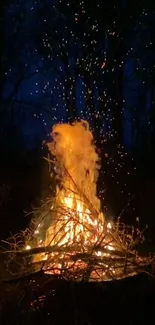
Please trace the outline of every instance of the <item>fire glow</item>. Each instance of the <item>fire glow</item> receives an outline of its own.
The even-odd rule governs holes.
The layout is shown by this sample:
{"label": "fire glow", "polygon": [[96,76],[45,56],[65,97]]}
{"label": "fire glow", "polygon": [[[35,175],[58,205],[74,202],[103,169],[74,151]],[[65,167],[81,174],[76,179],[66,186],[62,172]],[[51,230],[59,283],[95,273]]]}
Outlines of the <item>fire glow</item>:
{"label": "fire glow", "polygon": [[44,220],[38,224],[33,233],[33,237],[35,240],[35,246],[32,241],[26,243],[25,250],[30,251],[35,247],[39,250],[32,259],[33,265],[38,265],[42,262],[42,268],[45,273],[60,275],[65,278],[74,280],[95,281],[110,280],[116,275],[121,278],[127,271],[127,267],[129,267],[128,273],[132,273],[130,269],[131,263],[126,264],[126,253],[132,257],[133,253],[129,249],[129,245],[125,237],[122,237],[122,230],[118,228],[118,225],[113,225],[105,220],[103,213],[101,211],[100,201],[97,196],[96,185],[100,168],[99,159],[93,141],[93,136],[86,120],[72,124],[58,124],[54,126],[51,135],[53,140],[47,145],[54,158],[53,164],[58,182],[56,191],[55,204],[50,207],[49,217],[51,221],[46,230],[44,238],[42,238],[42,228],[44,224]]}

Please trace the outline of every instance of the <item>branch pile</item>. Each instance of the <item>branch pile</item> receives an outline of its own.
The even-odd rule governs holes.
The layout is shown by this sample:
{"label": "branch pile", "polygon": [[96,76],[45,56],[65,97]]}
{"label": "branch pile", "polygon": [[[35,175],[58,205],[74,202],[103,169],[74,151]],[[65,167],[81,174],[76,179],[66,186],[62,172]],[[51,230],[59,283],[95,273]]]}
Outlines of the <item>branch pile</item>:
{"label": "branch pile", "polygon": [[101,210],[101,203],[97,195],[97,179],[99,174],[100,164],[100,160],[95,147],[91,130],[87,121],[82,121],[71,124],[56,124],[53,128],[51,135],[53,141],[48,144],[48,148],[53,157],[53,161],[48,160],[50,166],[55,174],[56,190],[54,198],[49,198],[38,211],[34,211],[35,216],[32,220],[30,228],[20,234],[13,237],[9,240],[10,249],[9,250],[10,257],[8,259],[16,272],[22,274],[30,272],[40,271],[69,280],[80,281],[104,281],[124,278],[138,273],[147,268],[153,262],[150,257],[140,257],[135,247],[144,240],[143,234],[132,227],[125,226],[119,220],[114,224],[107,222]]}
{"label": "branch pile", "polygon": [[[56,200],[48,199],[39,210],[35,210],[36,217],[32,219],[32,223],[30,228],[21,233],[11,237],[8,242],[10,248],[5,252],[9,254],[8,261],[8,268],[19,276],[33,272],[37,272],[41,270],[45,273],[58,276],[67,280],[80,281],[106,281],[116,279],[120,279],[134,275],[145,270],[152,262],[151,257],[140,257],[138,253],[135,249],[136,245],[143,242],[144,238],[143,233],[139,231],[135,231],[133,227],[126,226],[118,220],[117,222],[112,224],[105,222],[104,223],[102,232],[99,233],[96,226],[92,223],[87,224],[79,220],[79,213],[73,209],[62,205],[55,204]],[[83,230],[79,234],[79,240],[77,240],[77,236],[73,236],[72,240],[63,241],[67,234],[66,228],[71,222],[75,228],[81,225]],[[96,212],[89,206],[89,218],[94,221],[96,217]],[[75,193],[82,201],[88,204],[87,198],[83,198],[82,193]],[[85,242],[85,233],[90,234]],[[97,239],[92,244],[92,238],[96,237]],[[55,229],[55,231],[51,233],[51,229]]]}

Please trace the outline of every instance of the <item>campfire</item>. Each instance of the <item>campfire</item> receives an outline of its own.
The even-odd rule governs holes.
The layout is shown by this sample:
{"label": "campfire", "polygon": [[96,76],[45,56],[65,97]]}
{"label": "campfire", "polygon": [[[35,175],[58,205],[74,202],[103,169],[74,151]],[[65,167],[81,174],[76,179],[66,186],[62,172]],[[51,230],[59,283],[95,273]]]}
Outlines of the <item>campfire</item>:
{"label": "campfire", "polygon": [[[110,223],[105,217],[101,210],[100,200],[98,199],[96,186],[100,167],[100,160],[95,147],[92,134],[90,130],[89,125],[86,121],[83,121],[72,124],[58,124],[54,126],[51,135],[52,141],[47,144],[53,158],[48,163],[52,164],[53,176],[57,182],[55,197],[48,198],[46,203],[42,207],[37,217],[32,220],[32,224],[28,232],[24,232],[24,238],[25,242],[24,247],[13,243],[14,252],[16,257],[19,255],[26,259],[26,267],[30,266],[35,270],[41,270],[45,273],[76,281],[105,281],[115,279],[119,279],[136,274],[150,263],[150,258],[141,258],[134,249],[136,242],[142,240],[144,236],[139,232],[136,236],[133,227],[128,227],[118,221],[115,223]],[[19,242],[18,235],[15,242]]]}

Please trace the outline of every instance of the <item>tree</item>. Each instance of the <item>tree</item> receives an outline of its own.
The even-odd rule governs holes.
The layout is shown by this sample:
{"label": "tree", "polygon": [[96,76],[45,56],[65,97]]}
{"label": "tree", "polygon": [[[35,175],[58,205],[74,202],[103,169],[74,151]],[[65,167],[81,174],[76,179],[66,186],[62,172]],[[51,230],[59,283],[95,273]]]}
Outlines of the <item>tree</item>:
{"label": "tree", "polygon": [[35,121],[34,115],[39,119],[37,119],[40,123],[42,132],[44,133],[44,138],[47,134],[41,114],[46,114],[51,115],[50,109],[43,109],[44,105],[44,101],[42,100],[36,102],[36,98],[32,98],[31,94],[27,95],[26,92],[28,85],[34,83],[40,75],[45,75],[48,68],[44,63],[43,65],[35,47],[34,36],[36,31],[37,25],[34,19],[34,12],[29,17],[28,13],[31,8],[31,0],[29,3],[30,8],[21,0],[15,2],[13,5],[8,2],[8,6],[4,7],[3,26],[5,38],[5,42],[3,48],[1,61],[3,62],[1,93],[1,104],[0,111],[1,127],[0,129],[1,141],[6,149],[8,145],[16,147],[17,140],[19,132],[21,134],[27,120],[34,119]]}
{"label": "tree", "polygon": [[155,49],[154,44],[154,38],[155,26],[154,22],[155,8],[154,4],[150,7],[150,2],[142,8],[140,6],[139,14],[138,18],[133,27],[134,36],[132,32],[129,39],[130,49],[128,52],[128,61],[132,66],[130,75],[127,75],[126,80],[126,84],[129,90],[130,94],[127,99],[126,104],[126,109],[129,111],[130,121],[132,132],[132,149],[135,155],[140,155],[141,157],[142,152],[144,157],[153,148],[154,129],[154,119],[153,115],[154,109],[154,93],[155,71],[155,66],[154,53]]}

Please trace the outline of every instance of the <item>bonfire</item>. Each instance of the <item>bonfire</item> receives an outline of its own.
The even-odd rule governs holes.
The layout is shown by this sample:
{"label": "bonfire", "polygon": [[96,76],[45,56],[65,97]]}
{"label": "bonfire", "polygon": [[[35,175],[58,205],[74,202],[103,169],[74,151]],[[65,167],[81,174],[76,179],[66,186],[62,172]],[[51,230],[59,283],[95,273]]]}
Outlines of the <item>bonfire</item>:
{"label": "bonfire", "polygon": [[101,210],[101,206],[100,201],[97,196],[97,182],[100,166],[100,160],[95,147],[93,136],[90,130],[89,125],[86,121],[82,121],[71,124],[58,124],[54,126],[51,135],[52,141],[47,144],[52,158],[48,160],[54,170],[53,177],[56,177],[57,183],[55,196],[48,198],[46,202],[39,211],[36,218],[33,219],[29,230],[24,232],[24,244],[20,244],[19,235],[15,236],[11,252],[16,259],[20,257],[24,260],[22,272],[29,270],[34,271],[41,270],[46,273],[70,280],[79,281],[105,281],[115,279],[119,279],[136,274],[141,271],[151,262],[150,258],[141,258],[135,248],[135,244],[144,238],[140,232],[136,236],[133,227],[127,227],[118,220],[116,223],[112,223],[107,220]]}

